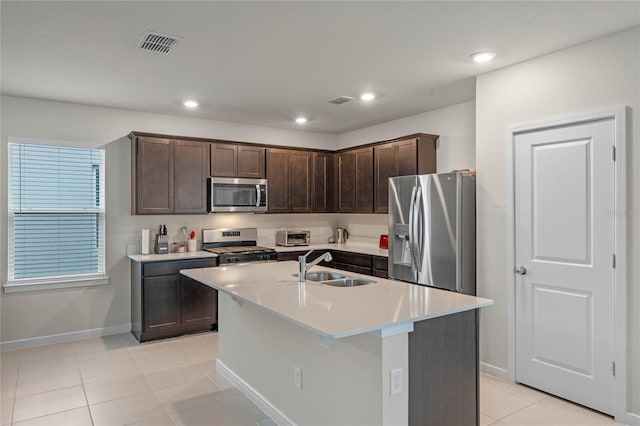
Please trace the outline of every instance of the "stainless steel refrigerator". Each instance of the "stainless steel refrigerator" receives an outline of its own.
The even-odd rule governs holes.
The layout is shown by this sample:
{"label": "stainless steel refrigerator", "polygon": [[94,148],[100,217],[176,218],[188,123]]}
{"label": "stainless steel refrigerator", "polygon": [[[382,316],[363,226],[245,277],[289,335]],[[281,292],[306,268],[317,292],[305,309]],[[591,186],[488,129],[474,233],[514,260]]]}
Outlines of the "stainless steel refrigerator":
{"label": "stainless steel refrigerator", "polygon": [[389,179],[389,277],[395,279],[473,295],[476,293],[475,212],[475,177],[465,173],[449,173],[395,177]]}

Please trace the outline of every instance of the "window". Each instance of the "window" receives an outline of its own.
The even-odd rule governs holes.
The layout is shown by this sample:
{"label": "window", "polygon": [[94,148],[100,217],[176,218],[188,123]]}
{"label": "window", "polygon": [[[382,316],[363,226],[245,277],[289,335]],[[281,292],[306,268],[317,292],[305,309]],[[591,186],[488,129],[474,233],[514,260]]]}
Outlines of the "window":
{"label": "window", "polygon": [[9,238],[8,281],[4,291],[19,291],[106,283],[105,268],[104,150],[18,143],[9,143]]}

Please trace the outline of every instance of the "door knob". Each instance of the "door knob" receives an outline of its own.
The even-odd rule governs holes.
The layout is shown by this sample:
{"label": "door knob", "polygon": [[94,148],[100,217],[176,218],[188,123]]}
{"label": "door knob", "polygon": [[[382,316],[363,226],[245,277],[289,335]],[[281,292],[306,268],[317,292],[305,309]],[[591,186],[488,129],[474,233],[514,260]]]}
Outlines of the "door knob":
{"label": "door knob", "polygon": [[526,268],[523,266],[521,266],[515,269],[515,273],[516,273],[520,275],[525,275],[527,271],[526,272]]}

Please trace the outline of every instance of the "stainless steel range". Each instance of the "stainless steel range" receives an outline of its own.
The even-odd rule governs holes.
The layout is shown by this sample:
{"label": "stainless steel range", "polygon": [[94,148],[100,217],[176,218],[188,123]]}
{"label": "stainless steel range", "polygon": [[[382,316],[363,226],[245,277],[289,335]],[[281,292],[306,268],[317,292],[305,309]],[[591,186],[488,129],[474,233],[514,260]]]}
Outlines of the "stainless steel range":
{"label": "stainless steel range", "polygon": [[257,228],[237,228],[235,229],[215,229],[203,230],[203,250],[218,254],[219,264],[224,265],[254,262],[277,261],[277,253],[274,249],[265,247],[257,246]]}

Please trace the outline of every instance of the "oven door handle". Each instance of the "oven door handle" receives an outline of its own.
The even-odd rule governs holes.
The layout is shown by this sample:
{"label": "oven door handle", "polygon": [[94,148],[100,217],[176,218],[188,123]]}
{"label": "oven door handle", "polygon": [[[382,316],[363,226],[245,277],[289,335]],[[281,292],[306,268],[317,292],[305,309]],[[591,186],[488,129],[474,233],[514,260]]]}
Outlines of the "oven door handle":
{"label": "oven door handle", "polygon": [[260,185],[258,184],[256,184],[256,191],[257,195],[256,202],[256,207],[259,207],[261,203],[261,196]]}

